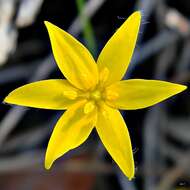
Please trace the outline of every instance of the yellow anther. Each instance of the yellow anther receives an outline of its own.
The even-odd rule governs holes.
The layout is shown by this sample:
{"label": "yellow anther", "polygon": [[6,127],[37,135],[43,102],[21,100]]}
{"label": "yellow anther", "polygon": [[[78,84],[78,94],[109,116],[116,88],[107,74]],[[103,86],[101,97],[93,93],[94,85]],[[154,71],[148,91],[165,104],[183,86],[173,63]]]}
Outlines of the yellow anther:
{"label": "yellow anther", "polygon": [[102,107],[101,110],[102,115],[106,118],[109,119],[110,117],[108,112],[106,111],[104,107]]}
{"label": "yellow anther", "polygon": [[118,98],[119,97],[118,93],[115,92],[110,90],[107,90],[106,93],[106,99],[109,100],[114,100]]}
{"label": "yellow anther", "polygon": [[76,91],[72,90],[67,90],[69,91],[65,91],[64,90],[63,95],[69,99],[74,100],[78,97],[78,93]]}
{"label": "yellow anther", "polygon": [[108,78],[109,74],[109,69],[107,67],[103,67],[105,68],[100,71],[100,76],[99,77],[101,78],[99,79],[101,83],[105,83]]}
{"label": "yellow anther", "polygon": [[95,105],[93,101],[90,101],[86,103],[84,107],[84,113],[87,114],[93,111],[95,107]]}
{"label": "yellow anther", "polygon": [[86,89],[90,89],[88,88],[92,86],[93,83],[94,85],[94,80],[92,80],[92,78],[90,74],[88,75],[84,73],[81,73],[81,77],[83,78],[83,84]]}

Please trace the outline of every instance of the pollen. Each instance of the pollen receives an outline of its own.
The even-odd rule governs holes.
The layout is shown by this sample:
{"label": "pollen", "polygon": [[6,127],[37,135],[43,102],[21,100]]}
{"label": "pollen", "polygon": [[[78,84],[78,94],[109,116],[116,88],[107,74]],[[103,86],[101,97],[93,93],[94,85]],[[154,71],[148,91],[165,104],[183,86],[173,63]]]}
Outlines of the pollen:
{"label": "pollen", "polygon": [[100,80],[99,78],[100,82],[101,83],[105,83],[109,76],[109,69],[106,67],[104,67],[100,73]]}

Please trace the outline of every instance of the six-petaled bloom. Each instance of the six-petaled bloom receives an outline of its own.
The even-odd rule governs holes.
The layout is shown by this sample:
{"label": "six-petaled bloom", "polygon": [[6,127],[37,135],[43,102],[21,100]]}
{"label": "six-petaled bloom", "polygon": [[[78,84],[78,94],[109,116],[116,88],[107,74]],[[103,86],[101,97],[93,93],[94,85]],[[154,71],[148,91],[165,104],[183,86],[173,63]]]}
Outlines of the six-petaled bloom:
{"label": "six-petaled bloom", "polygon": [[49,169],[55,160],[70,150],[76,148],[86,140],[93,129],[95,127],[100,138],[105,147],[123,172],[130,179],[134,177],[134,164],[132,148],[130,138],[127,127],[118,109],[125,110],[131,110],[143,108],[153,105],[186,89],[186,86],[176,84],[157,80],[145,80],[139,79],[121,80],[126,71],[132,56],[139,30],[141,18],[141,14],[137,11],[131,15],[115,33],[107,43],[98,57],[97,64],[86,48],[78,41],[69,34],[56,26],[46,21],[45,24],[49,34],[53,52],[56,61],[60,69],[67,80],[61,79],[44,80],[25,85],[13,91],[3,100],[8,103],[32,107],[48,109],[63,110],[67,109],[58,121],[51,136],[47,149],[45,160],[45,168]]}

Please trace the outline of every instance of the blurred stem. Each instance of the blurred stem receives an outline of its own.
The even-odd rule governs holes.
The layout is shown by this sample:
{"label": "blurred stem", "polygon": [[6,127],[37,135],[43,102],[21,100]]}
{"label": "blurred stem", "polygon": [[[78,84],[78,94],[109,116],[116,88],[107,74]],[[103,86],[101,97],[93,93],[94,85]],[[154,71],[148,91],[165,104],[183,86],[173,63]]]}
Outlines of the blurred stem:
{"label": "blurred stem", "polygon": [[94,56],[95,54],[96,56],[97,49],[95,37],[93,29],[89,19],[86,15],[82,14],[83,10],[82,12],[85,2],[85,0],[76,0],[77,8],[80,15],[81,23],[85,24],[84,25],[84,26],[83,32],[84,40],[88,48]]}

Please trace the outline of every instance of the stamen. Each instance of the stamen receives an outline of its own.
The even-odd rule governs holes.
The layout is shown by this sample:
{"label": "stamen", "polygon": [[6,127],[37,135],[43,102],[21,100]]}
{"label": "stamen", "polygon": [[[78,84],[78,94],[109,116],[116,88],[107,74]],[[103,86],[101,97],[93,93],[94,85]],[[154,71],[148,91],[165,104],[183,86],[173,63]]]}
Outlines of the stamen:
{"label": "stamen", "polygon": [[83,83],[84,82],[85,89],[86,87],[88,90],[89,86],[91,86],[93,82],[91,78],[92,77],[90,77],[86,74],[85,73],[81,73],[81,77],[84,79]]}
{"label": "stamen", "polygon": [[105,83],[108,78],[109,74],[110,73],[108,68],[106,67],[105,66],[103,70],[102,68],[102,72],[101,70],[100,75],[99,77],[101,78],[99,79],[101,83]]}
{"label": "stamen", "polygon": [[102,108],[101,112],[105,118],[110,119],[109,113],[103,108]]}
{"label": "stamen", "polygon": [[69,91],[65,91],[64,90],[63,95],[69,99],[74,100],[78,97],[78,93],[76,91],[72,90],[67,90]]}
{"label": "stamen", "polygon": [[110,90],[107,90],[106,93],[106,99],[109,100],[114,100],[118,98],[119,97],[118,93],[115,92]]}
{"label": "stamen", "polygon": [[87,114],[93,111],[95,107],[95,105],[93,101],[90,101],[86,103],[84,107],[84,113]]}

